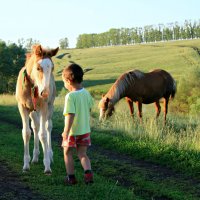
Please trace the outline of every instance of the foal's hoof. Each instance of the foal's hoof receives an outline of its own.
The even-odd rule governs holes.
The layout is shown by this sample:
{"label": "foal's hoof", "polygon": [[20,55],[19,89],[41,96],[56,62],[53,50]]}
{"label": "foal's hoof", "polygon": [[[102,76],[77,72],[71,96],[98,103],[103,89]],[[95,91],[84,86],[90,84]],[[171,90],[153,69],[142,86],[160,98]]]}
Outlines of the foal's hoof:
{"label": "foal's hoof", "polygon": [[22,173],[28,173],[30,170],[30,168],[25,168],[27,169],[22,169]]}
{"label": "foal's hoof", "polygon": [[22,171],[24,172],[24,173],[29,171],[30,169],[30,165],[28,164],[24,164],[23,167]]}
{"label": "foal's hoof", "polygon": [[38,163],[38,159],[32,159],[31,163],[33,164],[37,164]]}
{"label": "foal's hoof", "polygon": [[43,172],[45,173],[44,174],[49,176],[53,173],[52,172],[51,170],[47,170]]}

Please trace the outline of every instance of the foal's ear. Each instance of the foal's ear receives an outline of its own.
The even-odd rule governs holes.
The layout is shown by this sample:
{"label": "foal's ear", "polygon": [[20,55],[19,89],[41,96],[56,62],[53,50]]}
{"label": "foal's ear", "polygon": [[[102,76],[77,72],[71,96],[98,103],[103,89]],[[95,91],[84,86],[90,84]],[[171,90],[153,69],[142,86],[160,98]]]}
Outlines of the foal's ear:
{"label": "foal's ear", "polygon": [[42,49],[41,45],[33,45],[32,48],[34,54],[38,56],[42,56]]}
{"label": "foal's ear", "polygon": [[107,97],[106,100],[107,103],[111,100]]}
{"label": "foal's ear", "polygon": [[30,60],[31,54],[31,53],[27,53],[26,56],[27,61],[29,58]]}
{"label": "foal's ear", "polygon": [[59,47],[55,48],[57,49],[52,49],[51,52],[51,57],[56,55],[59,49]]}

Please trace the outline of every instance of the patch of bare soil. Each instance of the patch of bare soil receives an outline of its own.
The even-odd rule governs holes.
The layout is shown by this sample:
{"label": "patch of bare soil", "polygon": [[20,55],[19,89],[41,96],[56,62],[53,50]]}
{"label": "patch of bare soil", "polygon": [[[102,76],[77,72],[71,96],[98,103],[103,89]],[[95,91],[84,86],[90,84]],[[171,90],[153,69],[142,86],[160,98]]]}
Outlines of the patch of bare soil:
{"label": "patch of bare soil", "polygon": [[45,198],[33,191],[21,181],[18,175],[11,170],[5,161],[0,160],[0,199],[3,200],[45,200]]}

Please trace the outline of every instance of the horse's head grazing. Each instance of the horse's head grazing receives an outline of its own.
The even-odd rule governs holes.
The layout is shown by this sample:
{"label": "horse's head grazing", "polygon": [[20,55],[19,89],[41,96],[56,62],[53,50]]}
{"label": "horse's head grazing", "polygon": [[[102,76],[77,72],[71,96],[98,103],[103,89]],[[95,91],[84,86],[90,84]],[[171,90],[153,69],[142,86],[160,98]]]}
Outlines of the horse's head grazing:
{"label": "horse's head grazing", "polygon": [[34,85],[38,87],[38,92],[40,97],[45,98],[46,98],[49,96],[50,88],[50,84],[51,74],[54,66],[52,61],[51,58],[51,57],[56,55],[59,49],[59,48],[54,49],[50,50],[46,50],[41,47],[41,45],[35,45],[32,47],[33,53],[30,59],[29,60],[33,59],[32,60],[32,64],[30,76],[34,83]]}
{"label": "horse's head grazing", "polygon": [[110,99],[108,97],[102,96],[102,98],[99,103],[100,114],[99,119],[100,121],[108,117],[109,117],[113,114],[114,110],[114,106]]}

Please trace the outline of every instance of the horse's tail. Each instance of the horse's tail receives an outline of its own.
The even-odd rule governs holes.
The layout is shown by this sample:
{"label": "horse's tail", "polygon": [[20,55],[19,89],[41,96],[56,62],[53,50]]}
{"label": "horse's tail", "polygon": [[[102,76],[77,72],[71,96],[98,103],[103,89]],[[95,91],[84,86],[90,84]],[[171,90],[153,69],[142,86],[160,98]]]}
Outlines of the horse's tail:
{"label": "horse's tail", "polygon": [[176,83],[174,79],[171,80],[173,80],[172,83],[172,88],[170,96],[171,99],[174,99],[176,92]]}

